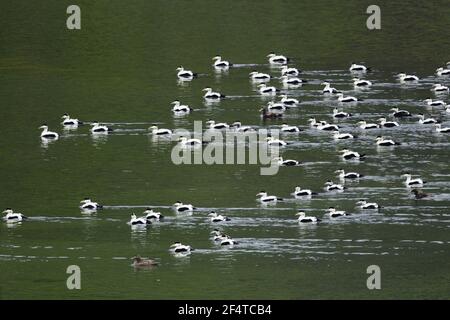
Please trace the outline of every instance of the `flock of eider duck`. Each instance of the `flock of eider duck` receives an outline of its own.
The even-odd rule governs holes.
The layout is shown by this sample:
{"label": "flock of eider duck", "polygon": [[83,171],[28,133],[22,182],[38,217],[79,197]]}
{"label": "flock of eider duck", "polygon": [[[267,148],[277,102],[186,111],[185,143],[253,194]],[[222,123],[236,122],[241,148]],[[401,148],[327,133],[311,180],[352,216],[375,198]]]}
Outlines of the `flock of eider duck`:
{"label": "flock of eider duck", "polygon": [[[300,77],[302,71],[289,65],[290,61],[287,57],[272,53],[267,56],[270,65],[276,67],[280,74],[276,76],[255,70],[249,73],[250,82],[257,85],[257,91],[260,95],[275,98],[279,96],[279,101],[271,101],[260,110],[263,120],[280,119],[291,108],[297,107],[300,101],[286,94],[290,88],[298,88],[308,82]],[[400,127],[402,119],[416,117],[419,124],[433,126],[435,131],[441,134],[450,133],[450,127],[442,127],[440,119],[429,118],[423,114],[412,115],[409,111],[392,107],[391,114],[378,119],[378,123],[369,123],[364,120],[357,122],[357,130],[367,130]],[[308,121],[311,128],[323,131],[331,131],[333,140],[354,139],[358,137],[350,132],[341,133],[338,125],[311,117]],[[372,69],[361,64],[352,63],[349,69],[355,89],[370,90],[372,82],[364,78]],[[445,101],[438,99],[449,93],[449,88],[441,84],[435,84],[430,87],[436,98],[423,100],[424,105],[442,110],[442,115],[450,113],[450,108]],[[147,208],[140,217],[133,213],[128,223],[134,228],[144,228],[154,223],[158,223],[164,219],[160,212]],[[330,180],[324,183],[324,192],[345,192],[345,180],[357,180],[364,176],[357,172],[346,172],[343,168],[335,171],[341,183],[335,183]],[[322,95],[335,98],[342,107],[348,105],[357,105],[360,99],[346,94],[334,88],[330,82],[323,82]],[[419,177],[403,173],[405,187],[411,189],[411,194],[417,199],[433,197],[420,190],[426,182]],[[231,124],[209,120],[207,124],[210,130],[233,130],[243,134],[256,130],[251,126],[243,126],[239,120]],[[232,246],[239,243],[217,228],[210,234],[213,240],[223,246]],[[4,212],[4,220],[8,223],[20,223],[28,218],[24,215],[16,212],[8,207]],[[275,204],[283,199],[275,195],[271,195],[263,190],[256,195],[259,202],[264,205]],[[340,157],[345,161],[362,160],[367,156],[354,150],[344,149],[340,151]],[[186,82],[194,80],[199,74],[181,67],[176,68],[178,81]],[[291,193],[296,199],[311,199],[320,194],[298,186]],[[92,213],[103,208],[103,206],[87,198],[80,202],[80,208],[83,212]],[[178,116],[188,115],[193,109],[177,100],[171,103],[173,113]],[[228,97],[208,87],[203,89],[203,96],[206,101],[219,101]],[[177,201],[172,207],[177,214],[191,214],[197,209],[192,205]],[[322,221],[319,217],[305,215],[305,211],[300,211],[296,213],[299,224],[316,224]],[[91,123],[91,135],[104,135],[114,130],[96,121]],[[169,250],[177,255],[191,254],[191,246],[176,242],[170,246]],[[380,147],[393,147],[401,143],[387,137],[377,136],[373,143]],[[220,71],[227,70],[234,65],[217,55],[213,60],[213,68]],[[84,123],[64,113],[62,124],[65,128],[75,129]],[[58,140],[59,134],[49,130],[47,124],[42,124],[41,140]],[[203,145],[203,141],[187,137],[180,137],[179,142],[182,146],[190,148]],[[362,210],[377,210],[382,208],[379,204],[362,199],[355,204]],[[414,74],[398,73],[397,80],[402,83],[417,83],[421,80]],[[208,219],[215,224],[225,223],[231,219],[212,210],[208,215]],[[173,130],[154,126],[149,127],[150,134],[157,136],[169,136],[173,134]],[[274,163],[280,166],[300,166],[300,161],[277,157],[272,159]],[[352,214],[330,207],[325,214],[331,219],[338,219]],[[133,258],[133,266],[152,266],[158,264],[153,260],[137,256]],[[280,148],[285,146],[289,143],[270,136],[266,139],[268,146]],[[436,71],[437,78],[450,77],[450,61],[443,67],[439,67]],[[281,133],[300,133],[303,129],[283,123],[279,128]],[[338,119],[347,119],[352,117],[351,113],[334,108],[331,117]],[[285,91],[280,95],[280,89],[267,84],[274,79],[279,79]],[[389,115],[393,120],[388,120]]]}

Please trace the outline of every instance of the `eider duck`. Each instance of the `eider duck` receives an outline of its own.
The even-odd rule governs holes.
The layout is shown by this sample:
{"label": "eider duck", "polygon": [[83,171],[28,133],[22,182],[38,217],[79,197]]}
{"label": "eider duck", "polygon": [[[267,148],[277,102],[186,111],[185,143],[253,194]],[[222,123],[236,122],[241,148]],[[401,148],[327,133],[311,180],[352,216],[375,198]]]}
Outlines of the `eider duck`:
{"label": "eider duck", "polygon": [[325,184],[325,190],[328,191],[342,191],[347,188],[340,184],[336,184],[334,183],[330,180],[328,180]]}
{"label": "eider duck", "polygon": [[363,177],[363,175],[356,172],[347,172],[347,173],[342,169],[338,169],[340,170],[336,170],[335,173],[338,173],[341,180],[350,179],[357,179]]}
{"label": "eider duck", "polygon": [[258,85],[260,95],[274,95],[281,90],[277,89],[273,86],[268,86],[264,83]]}
{"label": "eider duck", "polygon": [[357,78],[354,78],[352,79],[354,87],[359,88],[366,88],[372,85],[372,82],[370,81]]}
{"label": "eider duck", "polygon": [[338,98],[339,102],[344,103],[353,103],[358,102],[358,99],[356,97],[350,96],[344,96],[344,94],[342,93],[337,93],[336,95]]}
{"label": "eider duck", "polygon": [[220,245],[223,246],[232,246],[237,244],[239,243],[230,237],[231,236],[225,235],[220,241]]}
{"label": "eider duck", "polygon": [[154,221],[159,221],[163,219],[164,217],[160,212],[156,212],[151,209],[152,208],[148,208],[142,213],[145,214],[146,219],[153,222]]}
{"label": "eider duck", "polygon": [[322,93],[325,94],[336,94],[341,92],[334,88],[333,88],[329,82],[324,82],[320,84],[326,86],[322,89]]}
{"label": "eider duck", "polygon": [[365,156],[365,154],[360,154],[357,152],[351,151],[347,149],[346,149],[339,151],[342,153],[341,155],[344,160],[358,159],[363,159]]}
{"label": "eider duck", "polygon": [[411,189],[411,193],[413,193],[415,197],[415,199],[422,199],[430,196],[429,195],[429,194],[422,192],[417,189],[413,189],[412,191]]}
{"label": "eider duck", "polygon": [[349,70],[349,71],[354,72],[366,72],[371,70],[371,68],[369,67],[363,66],[365,65],[357,64],[352,62],[350,67]]}
{"label": "eider duck", "polygon": [[433,100],[430,98],[426,99],[423,101],[426,102],[428,106],[435,107],[441,106],[445,107],[447,105],[444,101],[440,100]]}
{"label": "eider duck", "polygon": [[356,123],[360,126],[358,127],[364,130],[373,129],[381,128],[380,127],[378,124],[374,123],[368,123],[364,120],[363,120]]}
{"label": "eider duck", "polygon": [[413,75],[408,75],[405,73],[399,73],[397,76],[401,82],[415,82],[419,81],[419,78],[417,76]]}
{"label": "eider duck", "polygon": [[181,105],[180,101],[176,100],[171,103],[172,104],[174,105],[172,109],[172,111],[176,114],[187,114],[191,112],[193,110],[187,105]]}
{"label": "eider duck", "polygon": [[296,197],[311,197],[313,195],[317,195],[317,193],[315,192],[313,192],[309,189],[302,189],[301,187],[297,186],[296,186],[294,191],[293,194]]}
{"label": "eider duck", "polygon": [[336,118],[347,118],[352,116],[352,114],[342,111],[340,111],[336,108],[334,108],[333,111],[333,117]]}
{"label": "eider duck", "polygon": [[220,241],[226,238],[226,234],[225,234],[219,230],[218,229],[214,229],[210,234],[213,236],[213,240],[216,241]]}
{"label": "eider duck", "polygon": [[262,203],[275,203],[278,201],[284,200],[281,198],[279,198],[275,196],[271,195],[269,195],[264,190],[255,195],[260,198],[258,200]]}
{"label": "eider duck", "polygon": [[285,112],[286,110],[286,106],[282,103],[276,103],[272,101],[270,101],[267,106],[268,111],[272,112],[281,113]]}
{"label": "eider duck", "polygon": [[300,73],[300,72],[297,68],[285,66],[281,69],[281,75],[284,76],[293,76],[295,77],[299,75]]}
{"label": "eider duck", "polygon": [[152,131],[153,136],[154,135],[172,135],[172,130],[163,128],[159,128],[155,125],[152,126],[148,128]]}
{"label": "eider duck", "polygon": [[329,207],[329,209],[327,211],[330,218],[336,218],[344,216],[350,216],[350,214],[349,214],[344,211],[338,211],[333,207]]}
{"label": "eider duck", "polygon": [[378,119],[379,123],[380,121],[380,126],[383,127],[388,128],[397,127],[399,126],[398,122],[392,121],[387,121],[386,118],[383,117]]}
{"label": "eider duck", "polygon": [[202,145],[203,143],[201,140],[193,138],[180,137],[179,140],[179,144],[183,147],[187,148],[192,147],[197,147]]}
{"label": "eider duck", "polygon": [[322,220],[312,216],[306,216],[305,212],[304,211],[300,211],[296,213],[296,216],[298,216],[298,222],[301,224],[307,224],[305,223],[312,224],[316,224],[316,223],[321,221]]}
{"label": "eider duck", "polygon": [[425,181],[424,181],[420,178],[416,178],[412,179],[412,175],[410,173],[406,173],[401,176],[406,178],[405,185],[408,187],[421,187],[427,182]]}
{"label": "eider duck", "polygon": [[297,87],[302,85],[307,81],[298,78],[296,77],[292,77],[285,75],[280,77],[281,82],[282,82],[285,87],[291,87],[289,86]]}
{"label": "eider duck", "polygon": [[449,92],[449,88],[448,87],[441,84],[434,84],[432,89],[430,89],[436,93],[445,93]]}
{"label": "eider duck", "polygon": [[390,111],[392,111],[392,116],[395,117],[407,117],[411,116],[411,113],[409,111],[405,110],[400,110],[400,109],[396,107],[397,108],[391,108]]}
{"label": "eider duck", "polygon": [[230,126],[231,129],[232,127],[235,131],[245,133],[245,132],[254,131],[254,129],[250,126],[243,126],[240,121],[234,121]]}
{"label": "eider duck", "polygon": [[224,69],[228,68],[233,64],[231,64],[227,61],[226,60],[222,60],[222,57],[218,55],[212,58],[212,59],[214,62],[213,66],[218,69]]}
{"label": "eider duck", "polygon": [[277,65],[284,65],[288,63],[289,59],[286,57],[282,55],[278,55],[272,52],[268,55],[267,56],[270,64]]}
{"label": "eider duck", "polygon": [[381,136],[377,136],[375,140],[377,145],[380,146],[389,146],[400,145],[400,143],[396,142],[391,139],[385,139],[385,138]]}
{"label": "eider duck", "polygon": [[372,203],[365,201],[367,200],[361,199],[355,204],[359,205],[360,208],[366,210],[373,210],[378,209],[381,207],[376,203],[372,202]]}
{"label": "eider duck", "polygon": [[101,205],[96,202],[91,201],[91,199],[89,198],[85,198],[85,199],[80,201],[80,209],[85,210],[95,210],[102,209],[103,207],[103,205]]}
{"label": "eider duck", "polygon": [[10,208],[5,209],[2,213],[6,214],[3,218],[4,221],[8,223],[13,223],[20,222],[26,219],[28,219],[26,216],[21,213],[16,213]]}
{"label": "eider duck", "polygon": [[450,127],[442,127],[440,123],[437,123],[435,124],[436,132],[441,133],[450,133]]}
{"label": "eider duck", "polygon": [[281,118],[283,115],[283,113],[279,113],[269,112],[265,107],[260,109],[262,119],[266,119]]}
{"label": "eider duck", "polygon": [[437,69],[436,70],[436,75],[439,76],[449,76],[450,74],[450,69],[441,67]]}
{"label": "eider duck", "polygon": [[323,122],[321,121],[319,125],[317,127],[318,130],[327,131],[339,131],[339,126],[338,126],[334,124],[329,124],[324,121]]}
{"label": "eider duck", "polygon": [[300,132],[301,130],[296,126],[291,126],[286,123],[283,123],[281,126],[281,132],[296,133]]}
{"label": "eider duck", "polygon": [[210,217],[210,221],[214,223],[221,222],[230,221],[231,219],[227,217],[222,215],[218,215],[215,211],[211,211],[208,215]]}
{"label": "eider duck", "polygon": [[193,72],[189,70],[186,70],[181,66],[176,69],[177,73],[177,77],[181,80],[191,80],[195,77],[197,77],[197,73],[193,73]]}
{"label": "eider duck", "polygon": [[218,92],[215,92],[209,87],[205,88],[201,91],[205,91],[205,93],[203,97],[207,100],[220,100],[221,98],[225,98],[225,96]]}
{"label": "eider duck", "polygon": [[45,124],[44,124],[38,128],[43,130],[41,133],[40,137],[44,139],[55,139],[55,140],[59,138],[59,134],[55,132],[50,131],[48,130],[48,126]]}
{"label": "eider duck", "polygon": [[175,211],[180,212],[191,212],[195,210],[196,209],[193,205],[189,204],[184,204],[180,201],[177,201],[177,202],[173,204]]}
{"label": "eider duck", "polygon": [[74,119],[70,117],[66,112],[62,117],[63,120],[62,123],[63,126],[72,127],[77,127],[79,125],[83,124],[82,122],[77,119]]}
{"label": "eider duck", "polygon": [[157,266],[158,264],[157,262],[151,259],[144,259],[139,256],[136,256],[130,259],[133,261],[132,266],[135,267],[150,267]]}
{"label": "eider duck", "polygon": [[179,242],[176,242],[170,246],[170,250],[174,253],[179,254],[190,254],[193,249],[188,245],[184,245]]}
{"label": "eider duck", "polygon": [[97,121],[95,121],[90,125],[92,126],[91,131],[92,134],[106,134],[109,132],[114,131],[111,129],[104,125],[100,125]]}
{"label": "eider duck", "polygon": [[228,129],[229,127],[230,126],[226,123],[216,123],[213,119],[212,121],[211,119],[206,122],[209,126],[209,129],[216,130]]}
{"label": "eider duck", "polygon": [[269,74],[258,72],[254,70],[249,75],[252,81],[257,82],[262,82],[269,81],[271,80],[271,76]]}
{"label": "eider duck", "polygon": [[274,162],[279,166],[299,166],[300,164],[300,162],[296,160],[288,159],[289,160],[284,160],[283,157],[279,156],[281,157],[276,157],[271,160]]}
{"label": "eider duck", "polygon": [[354,139],[354,136],[352,134],[348,133],[341,133],[338,131],[334,131],[333,136],[334,139],[339,140]]}
{"label": "eider duck", "polygon": [[131,226],[135,226],[139,225],[144,226],[148,224],[151,224],[151,221],[148,220],[144,217],[139,217],[139,218],[133,213],[132,215],[131,213],[131,218],[129,222],[129,223]]}
{"label": "eider duck", "polygon": [[281,95],[281,101],[279,101],[287,107],[292,107],[297,105],[298,103],[299,105],[299,100],[298,100],[294,98],[288,98],[288,96],[286,95]]}
{"label": "eider duck", "polygon": [[421,124],[425,124],[423,125],[430,124],[434,124],[439,123],[439,121],[433,118],[424,118],[426,117],[422,114],[418,114],[419,120],[417,121]]}
{"label": "eider duck", "polygon": [[266,138],[267,144],[271,147],[283,147],[287,145],[288,143],[280,139],[277,139],[271,136]]}

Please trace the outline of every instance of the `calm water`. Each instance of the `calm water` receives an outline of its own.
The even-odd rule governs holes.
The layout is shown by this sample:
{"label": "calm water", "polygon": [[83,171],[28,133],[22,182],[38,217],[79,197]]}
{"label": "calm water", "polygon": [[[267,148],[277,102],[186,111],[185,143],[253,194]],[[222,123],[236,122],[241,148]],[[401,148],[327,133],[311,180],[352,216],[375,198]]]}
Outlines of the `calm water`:
{"label": "calm water", "polygon": [[[211,299],[406,298],[450,298],[450,265],[450,136],[436,134],[431,127],[418,125],[417,119],[401,120],[401,127],[381,132],[403,144],[393,149],[376,149],[373,140],[381,131],[357,132],[354,128],[359,118],[375,121],[395,106],[440,118],[450,126],[450,115],[441,108],[427,109],[421,101],[432,95],[429,89],[433,83],[450,84],[449,79],[439,80],[433,75],[436,68],[450,59],[449,22],[449,1],[382,1],[382,31],[367,31],[365,24],[368,1],[282,1],[241,1],[232,3],[212,1],[76,1],[82,10],[82,31],[71,32],[65,28],[66,4],[60,1],[29,2],[0,3],[0,115],[3,123],[0,138],[0,208],[10,207],[31,217],[30,221],[11,227],[0,224],[0,298],[163,299],[172,298]],[[257,109],[264,103],[247,79],[253,68],[278,76],[279,71],[268,68],[265,56],[275,50],[293,58],[293,65],[305,70],[302,75],[310,84],[288,92],[302,101],[299,107],[286,112],[285,122],[306,127],[309,116],[330,121],[335,100],[322,97],[320,82],[329,79],[335,87],[364,100],[356,106],[345,108],[355,116],[340,123],[345,131],[360,134],[355,142],[334,142],[330,135],[309,129],[301,135],[285,135],[284,139],[295,143],[283,150],[283,157],[305,161],[302,167],[282,168],[276,176],[260,176],[258,165],[174,166],[169,158],[173,142],[154,141],[145,129],[153,122],[165,127],[193,129],[193,120],[241,121],[245,125],[277,127],[282,121],[262,122]],[[326,179],[338,180],[333,172],[340,167],[364,173],[365,179],[347,184],[348,190],[340,194],[323,194],[310,201],[289,200],[274,207],[260,208],[254,195],[262,189],[288,199],[296,184],[321,192]],[[66,133],[58,123],[65,112],[84,120],[111,123],[116,132],[103,139],[92,139],[87,125]],[[231,249],[218,248],[208,237],[213,227],[205,215],[213,208],[233,219],[221,228],[241,243]],[[351,217],[308,227],[300,227],[293,216],[298,208],[321,218],[330,205],[355,214]],[[126,223],[131,212],[141,213],[146,205],[156,206],[168,219],[141,232],[132,231]],[[347,69],[351,61],[362,61],[375,69],[366,77],[375,83],[369,91],[354,92]],[[429,182],[424,190],[434,195],[432,200],[413,201],[400,176],[405,171],[415,172]],[[66,290],[66,268],[73,263],[82,269],[82,291]],[[232,97],[215,106],[204,106],[201,89],[208,85]],[[368,291],[366,268],[374,263],[382,269],[382,290]],[[183,87],[177,83],[174,69],[180,64],[204,75]],[[150,270],[133,270],[129,258],[137,254],[158,259],[160,267]],[[211,58],[218,53],[240,66],[218,76],[211,68]],[[94,215],[81,215],[78,204],[87,195],[108,207]],[[178,199],[201,208],[191,217],[177,217],[168,206]],[[343,163],[336,154],[344,145],[367,155],[366,162]],[[169,244],[178,240],[197,248],[189,258],[175,258],[168,251]],[[196,109],[186,118],[174,118],[168,104],[177,98]],[[62,135],[57,142],[42,145],[37,128],[44,122]],[[377,213],[360,213],[354,202],[363,197],[380,203],[384,208]],[[392,76],[400,71],[416,74],[423,79],[418,85],[402,86]]]}

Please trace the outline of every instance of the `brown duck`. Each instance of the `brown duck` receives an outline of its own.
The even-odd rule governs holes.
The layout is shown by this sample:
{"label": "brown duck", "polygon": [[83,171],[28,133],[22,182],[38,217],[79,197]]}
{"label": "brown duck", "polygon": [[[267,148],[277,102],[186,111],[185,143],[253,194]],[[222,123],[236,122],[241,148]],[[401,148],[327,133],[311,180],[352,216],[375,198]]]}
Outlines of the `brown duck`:
{"label": "brown duck", "polygon": [[416,199],[422,199],[430,196],[429,195],[429,194],[422,192],[417,189],[414,189],[410,192],[413,193],[414,193]]}
{"label": "brown duck", "polygon": [[155,261],[150,259],[144,259],[139,256],[132,257],[133,263],[132,265],[135,267],[151,267],[156,266],[159,264]]}
{"label": "brown duck", "polygon": [[280,113],[273,113],[268,111],[266,107],[260,109],[261,113],[263,119],[268,119],[281,118],[282,116],[282,114]]}

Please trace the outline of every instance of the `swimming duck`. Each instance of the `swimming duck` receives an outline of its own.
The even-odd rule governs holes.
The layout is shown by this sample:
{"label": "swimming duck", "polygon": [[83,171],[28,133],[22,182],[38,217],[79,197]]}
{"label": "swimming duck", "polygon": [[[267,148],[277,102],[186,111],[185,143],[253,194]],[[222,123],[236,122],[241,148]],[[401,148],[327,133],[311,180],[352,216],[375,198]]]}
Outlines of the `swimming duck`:
{"label": "swimming duck", "polygon": [[193,147],[197,147],[202,145],[203,143],[201,140],[193,138],[180,137],[179,139],[179,143],[180,143],[182,147],[187,147],[185,148]]}
{"label": "swimming duck", "polygon": [[445,93],[449,92],[449,88],[448,87],[441,84],[434,84],[432,89],[430,89],[436,93]]}
{"label": "swimming duck", "polygon": [[401,176],[406,178],[405,185],[408,187],[421,187],[427,182],[425,181],[424,181],[420,178],[415,178],[413,179],[411,174],[410,173],[406,173]]}
{"label": "swimming duck", "polygon": [[288,143],[282,140],[274,138],[274,137],[271,136],[266,138],[267,142],[268,145],[272,147],[283,147],[287,145]]}
{"label": "swimming duck", "polygon": [[130,225],[133,226],[141,225],[144,226],[148,224],[151,224],[151,221],[148,220],[144,217],[139,217],[139,218],[133,213],[132,215],[131,213],[131,218],[129,222]]}
{"label": "swimming duck", "polygon": [[216,241],[220,241],[226,238],[227,235],[222,232],[219,230],[218,229],[214,229],[211,233],[213,236],[213,240]]}
{"label": "swimming duck", "polygon": [[347,118],[352,116],[352,114],[342,111],[340,111],[336,108],[334,108],[333,111],[333,117],[336,118]]}
{"label": "swimming duck", "polygon": [[220,245],[223,246],[232,246],[237,244],[239,243],[230,237],[231,236],[225,235],[225,237],[223,237],[220,241]]}
{"label": "swimming duck", "polygon": [[327,122],[323,121],[321,121],[319,125],[318,124],[317,129],[324,131],[339,131],[339,126],[338,126],[334,124],[328,124]]}
{"label": "swimming duck", "polygon": [[329,82],[323,82],[322,85],[326,85],[325,86],[322,90],[322,93],[325,94],[334,94],[341,93],[341,92],[334,88],[333,88]]}
{"label": "swimming duck", "polygon": [[277,163],[277,165],[282,166],[299,166],[300,164],[300,162],[296,160],[290,160],[292,159],[284,160],[283,157],[276,157],[272,159],[272,161]]}
{"label": "swimming duck", "polygon": [[271,76],[269,74],[265,73],[258,72],[254,70],[249,74],[252,81],[257,82],[262,82],[269,81],[271,80]]}
{"label": "swimming duck", "polygon": [[201,91],[205,91],[204,98],[204,99],[209,100],[220,100],[221,98],[225,98],[225,96],[218,92],[215,92],[209,87],[205,88]]}
{"label": "swimming duck", "polygon": [[133,267],[148,267],[157,266],[158,264],[157,262],[151,259],[141,258],[140,256],[136,256],[132,258],[131,257]]}
{"label": "swimming duck", "polygon": [[55,140],[59,138],[59,137],[58,133],[54,132],[48,130],[48,126],[45,124],[44,124],[38,128],[43,130],[41,133],[40,137],[44,139],[55,139]]}
{"label": "swimming duck", "polygon": [[195,77],[197,77],[197,73],[195,73],[189,70],[186,70],[181,66],[176,69],[177,73],[177,77],[182,80],[190,80],[194,78]]}
{"label": "swimming duck", "polygon": [[338,173],[341,180],[350,179],[357,179],[363,177],[363,175],[356,172],[347,172],[347,173],[342,169],[338,169],[340,170],[336,170],[335,173]]}
{"label": "swimming duck", "polygon": [[417,189],[413,189],[412,191],[411,189],[411,193],[413,193],[415,197],[415,199],[422,199],[430,196],[429,195],[429,194],[422,192]]}
{"label": "swimming duck", "polygon": [[436,75],[439,76],[446,76],[450,75],[450,69],[446,68],[445,70],[443,67],[439,67],[441,68],[436,69]]}
{"label": "swimming duck", "polygon": [[237,132],[241,132],[246,133],[244,132],[254,131],[254,129],[250,126],[242,126],[241,122],[239,121],[234,121],[230,126],[230,128],[234,128]]}
{"label": "swimming duck", "polygon": [[352,134],[348,133],[341,133],[338,131],[334,131],[333,136],[334,139],[339,140],[354,139],[354,136]]}
{"label": "swimming duck", "polygon": [[226,123],[217,123],[213,120],[209,120],[206,122],[209,126],[209,129],[218,130],[224,129],[228,129],[229,127],[230,126]]}
{"label": "swimming duck", "polygon": [[360,154],[357,152],[351,151],[347,149],[346,149],[339,151],[342,153],[341,155],[344,160],[357,159],[363,159],[365,156],[365,154]]}
{"label": "swimming duck", "polygon": [[336,95],[341,103],[351,103],[358,102],[358,99],[356,97],[350,96],[344,96],[344,94],[342,93],[337,93]]}
{"label": "swimming duck", "polygon": [[97,203],[98,202],[94,202],[89,198],[85,198],[85,199],[80,201],[80,209],[85,210],[96,210],[104,208],[102,207],[104,206]]}
{"label": "swimming duck", "polygon": [[259,197],[259,201],[262,203],[275,203],[278,201],[284,200],[282,198],[278,198],[278,197],[272,195],[268,195],[264,190],[255,195],[258,197]]}
{"label": "swimming duck", "polygon": [[297,133],[301,131],[297,126],[291,126],[285,123],[284,122],[281,126],[281,132]]}
{"label": "swimming duck", "polygon": [[447,105],[444,101],[440,100],[433,100],[430,98],[426,99],[423,101],[426,102],[428,106],[434,107],[441,106],[445,107]]}
{"label": "swimming duck", "polygon": [[266,119],[281,118],[283,115],[283,113],[279,113],[269,112],[265,107],[260,109],[262,119]]}
{"label": "swimming duck", "polygon": [[356,203],[361,209],[370,210],[378,209],[381,207],[376,203],[372,202],[372,203],[365,201],[367,200],[361,199]]}
{"label": "swimming duck", "polygon": [[172,104],[174,105],[172,109],[172,111],[176,114],[186,114],[191,112],[193,110],[187,105],[181,105],[180,101],[176,100],[171,103]]}
{"label": "swimming duck", "polygon": [[372,82],[370,81],[357,78],[352,78],[354,87],[360,88],[364,88],[368,87],[372,85]]}
{"label": "swimming duck", "polygon": [[390,128],[399,126],[398,122],[392,121],[387,121],[386,118],[383,117],[378,119],[378,120],[380,123],[380,125],[381,127]]}
{"label": "swimming duck", "polygon": [[291,86],[296,87],[300,86],[305,83],[306,83],[306,81],[298,78],[296,77],[292,77],[285,75],[280,77],[282,84],[287,87]]}
{"label": "swimming duck", "polygon": [[176,242],[170,246],[170,250],[174,253],[180,254],[178,253],[185,254],[190,254],[193,249],[188,245],[184,245],[179,242]]}
{"label": "swimming duck", "polygon": [[278,55],[272,52],[268,55],[267,56],[270,64],[279,65],[283,65],[288,63],[289,59],[286,57],[282,55]]}
{"label": "swimming duck", "polygon": [[354,72],[366,72],[371,70],[371,68],[369,67],[367,67],[361,64],[357,64],[352,62],[350,67],[349,70],[349,71]]}
{"label": "swimming duck", "polygon": [[397,76],[401,82],[415,82],[419,81],[419,78],[417,76],[413,75],[409,75],[405,73],[399,73]]}
{"label": "swimming duck", "polygon": [[222,57],[218,55],[212,58],[212,59],[214,62],[213,66],[218,69],[224,69],[228,68],[233,64],[231,64],[227,61],[226,60],[222,60]]}
{"label": "swimming duck", "polygon": [[260,95],[274,95],[281,90],[277,89],[273,86],[268,86],[264,83],[258,85]]}
{"label": "swimming duck", "polygon": [[10,208],[5,209],[2,213],[6,214],[3,218],[4,221],[8,223],[13,223],[20,222],[26,219],[28,219],[26,216],[21,213],[16,213]]}
{"label": "swimming duck", "polygon": [[439,121],[433,118],[424,118],[426,117],[422,114],[418,114],[419,120],[418,122],[421,124],[435,124],[439,122]]}
{"label": "swimming duck", "polygon": [[340,184],[336,184],[334,183],[330,180],[328,180],[325,184],[325,190],[328,191],[342,191],[347,188]]}
{"label": "swimming duck", "polygon": [[437,132],[440,133],[450,133],[450,127],[442,127],[440,123],[436,123],[435,126]]}
{"label": "swimming duck", "polygon": [[152,134],[155,135],[170,135],[172,134],[172,130],[163,128],[159,128],[155,125],[152,126],[148,128],[151,130],[152,130]]}
{"label": "swimming duck", "polygon": [[92,134],[98,134],[103,133],[107,134],[109,132],[114,131],[111,129],[104,125],[100,125],[97,121],[95,121],[90,125],[92,126],[91,131]]}
{"label": "swimming duck", "polygon": [[152,221],[159,221],[163,219],[164,217],[160,212],[156,212],[151,209],[152,208],[148,208],[142,213],[145,214],[145,219]]}
{"label": "swimming duck", "polygon": [[300,72],[297,68],[285,66],[281,69],[281,75],[284,76],[293,76],[295,77],[299,75],[300,73]]}
{"label": "swimming duck", "polygon": [[272,112],[281,113],[285,112],[286,110],[286,106],[282,103],[275,103],[272,101],[270,101],[267,106],[268,111]]}
{"label": "swimming duck", "polygon": [[293,194],[296,197],[305,197],[305,196],[309,197],[313,195],[317,195],[317,193],[315,192],[313,192],[309,189],[302,189],[301,187],[297,186],[296,186],[294,191]]}
{"label": "swimming duck", "polygon": [[298,222],[302,224],[307,223],[312,224],[316,224],[316,223],[321,221],[322,220],[312,216],[306,216],[306,214],[304,211],[300,211],[296,213],[296,216],[298,216]]}
{"label": "swimming duck", "polygon": [[297,105],[298,103],[299,105],[299,100],[298,100],[294,98],[288,98],[288,96],[286,95],[281,95],[281,103],[288,107],[292,107]]}
{"label": "swimming duck", "polygon": [[177,202],[173,204],[175,211],[180,212],[191,212],[195,210],[196,209],[193,205],[189,204],[183,204],[182,202],[178,201]]}
{"label": "swimming duck", "polygon": [[318,121],[314,118],[309,118],[308,120],[308,124],[309,123],[311,127],[316,128],[320,125],[322,125],[326,124],[326,121],[324,121],[316,122]]}
{"label": "swimming duck", "polygon": [[392,116],[397,117],[407,117],[411,116],[411,113],[409,111],[405,110],[400,110],[400,109],[396,107],[397,108],[391,108],[390,111],[392,111]]}
{"label": "swimming duck", "polygon": [[221,222],[230,221],[231,219],[227,217],[222,215],[218,215],[215,211],[212,211],[207,215],[212,218],[210,218],[211,222],[218,223],[216,222]]}
{"label": "swimming duck", "polygon": [[349,214],[344,211],[338,211],[333,207],[329,207],[329,210],[328,208],[327,212],[331,219],[332,218],[336,218],[344,216],[350,216],[350,214]]}
{"label": "swimming duck", "polygon": [[372,129],[376,129],[380,127],[378,124],[374,123],[368,123],[364,120],[362,120],[357,123],[361,129],[365,130]]}
{"label": "swimming duck", "polygon": [[74,119],[70,117],[66,112],[62,117],[63,121],[62,122],[63,126],[76,127],[79,125],[83,124],[82,122],[77,119]]}
{"label": "swimming duck", "polygon": [[385,139],[385,138],[381,136],[377,136],[375,140],[377,145],[380,146],[389,146],[400,145],[400,143],[396,142],[391,139]]}

